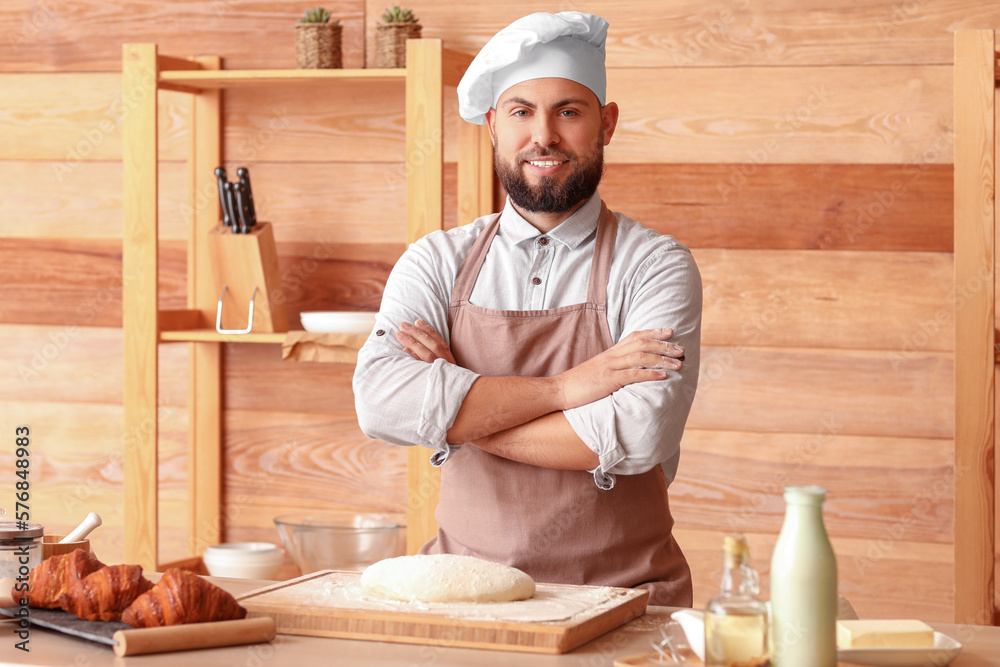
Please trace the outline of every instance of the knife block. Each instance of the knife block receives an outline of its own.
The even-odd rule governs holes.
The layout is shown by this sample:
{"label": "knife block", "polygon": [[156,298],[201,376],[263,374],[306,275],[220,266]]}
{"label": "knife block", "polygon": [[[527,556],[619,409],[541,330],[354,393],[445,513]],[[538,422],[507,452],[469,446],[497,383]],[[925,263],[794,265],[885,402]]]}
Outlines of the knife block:
{"label": "knife block", "polygon": [[[288,332],[288,320],[272,229],[268,222],[256,224],[248,234],[234,234],[229,227],[220,226],[212,229],[208,236],[208,246],[215,278],[216,288],[222,299],[222,328],[228,330],[243,330],[249,327],[254,332]],[[252,323],[247,321],[251,298],[254,302]]]}

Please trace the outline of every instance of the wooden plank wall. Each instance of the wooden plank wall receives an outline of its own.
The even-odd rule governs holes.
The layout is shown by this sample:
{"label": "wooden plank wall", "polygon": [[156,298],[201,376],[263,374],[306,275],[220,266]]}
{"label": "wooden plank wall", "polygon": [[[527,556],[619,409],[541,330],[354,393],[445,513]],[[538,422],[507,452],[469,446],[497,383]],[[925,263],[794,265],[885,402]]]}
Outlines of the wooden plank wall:
{"label": "wooden plank wall", "polygon": [[[952,30],[1000,26],[1000,7],[970,0],[874,1],[847,8],[812,0],[769,2],[727,0],[599,1],[558,4],[607,16],[612,25],[608,44],[609,94],[623,108],[602,193],[610,205],[692,246],[705,283],[704,368],[672,496],[679,538],[694,568],[697,605],[715,592],[722,533],[746,531],[763,580],[783,510],[780,489],[787,483],[817,483],[828,488],[827,523],[839,559],[841,588],[862,615],[952,620],[953,470]],[[15,0],[0,7],[0,301],[0,439],[24,422],[34,428],[32,515],[57,533],[97,510],[107,522],[93,538],[99,555],[114,562],[122,549],[121,424],[121,119],[130,107],[120,88],[121,42],[155,40],[166,55],[219,54],[228,68],[294,66],[293,25],[298,3],[259,0],[39,3]],[[402,91],[355,82],[334,90],[225,92],[225,166],[251,165],[261,218],[274,222],[291,320],[303,309],[377,309],[384,278],[404,247],[404,201],[405,156]],[[277,347],[228,345],[225,351],[225,533],[227,540],[277,539],[270,518],[298,508],[404,509],[404,452],[362,436],[354,421],[349,366],[282,363]],[[184,96],[166,92],[160,99],[161,300],[164,308],[185,307],[185,148],[187,137]],[[161,345],[161,559],[185,556],[186,349],[183,345]],[[428,36],[453,49],[474,51],[509,20],[550,6],[519,0],[499,5],[426,0],[412,4]],[[362,66],[381,3],[340,0],[326,5],[345,24],[345,67]],[[0,471],[13,466],[10,447],[1,447]],[[454,193],[454,165],[446,171],[446,190]],[[13,495],[3,478],[0,506]],[[458,224],[451,202],[446,224]]]}

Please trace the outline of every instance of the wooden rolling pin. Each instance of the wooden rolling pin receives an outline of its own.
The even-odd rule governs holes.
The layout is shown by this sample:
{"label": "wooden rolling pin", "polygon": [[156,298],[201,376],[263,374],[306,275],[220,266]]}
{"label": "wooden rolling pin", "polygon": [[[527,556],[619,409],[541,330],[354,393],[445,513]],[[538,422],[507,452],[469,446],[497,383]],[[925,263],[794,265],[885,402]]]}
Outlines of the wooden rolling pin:
{"label": "wooden rolling pin", "polygon": [[259,643],[273,640],[276,634],[276,627],[274,619],[268,616],[248,619],[179,625],[161,627],[121,630],[114,633],[113,639],[118,642],[113,652],[118,656],[124,656]]}

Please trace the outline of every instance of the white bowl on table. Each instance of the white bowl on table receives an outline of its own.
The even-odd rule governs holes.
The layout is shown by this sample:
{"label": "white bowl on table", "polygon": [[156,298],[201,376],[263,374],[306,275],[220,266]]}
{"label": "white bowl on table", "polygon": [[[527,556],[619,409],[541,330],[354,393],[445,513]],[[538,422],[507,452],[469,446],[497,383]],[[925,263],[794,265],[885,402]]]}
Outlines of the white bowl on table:
{"label": "white bowl on table", "polygon": [[203,555],[203,561],[211,576],[252,579],[275,579],[284,558],[284,550],[270,543],[258,542],[233,542],[207,547]]}
{"label": "white bowl on table", "polygon": [[300,320],[305,331],[313,333],[369,333],[374,326],[376,313],[368,311],[305,311],[300,313]]}

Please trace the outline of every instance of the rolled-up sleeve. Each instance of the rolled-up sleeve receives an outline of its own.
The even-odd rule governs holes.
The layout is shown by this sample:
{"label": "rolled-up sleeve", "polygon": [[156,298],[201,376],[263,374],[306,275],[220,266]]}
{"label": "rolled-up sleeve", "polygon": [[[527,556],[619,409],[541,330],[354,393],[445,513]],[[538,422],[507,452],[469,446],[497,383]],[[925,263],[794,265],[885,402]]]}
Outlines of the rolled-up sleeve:
{"label": "rolled-up sleeve", "polygon": [[468,391],[478,374],[440,359],[431,364],[411,358],[395,338],[401,323],[424,319],[450,344],[448,309],[455,272],[454,257],[461,249],[462,240],[443,237],[436,233],[413,244],[396,263],[387,281],[374,328],[359,353],[353,380],[356,412],[360,428],[367,436],[400,445],[418,445],[436,450],[432,460],[438,466],[446,460],[451,450],[445,439]]}
{"label": "rolled-up sleeve", "polygon": [[611,489],[616,474],[640,474],[660,465],[668,482],[673,480],[679,459],[681,437],[696,392],[700,359],[700,338],[702,303],[702,290],[700,274],[689,250],[672,240],[649,256],[627,284],[614,287],[623,290],[624,303],[617,328],[616,342],[631,332],[653,328],[671,328],[675,332],[670,340],[684,347],[683,369],[671,372],[666,379],[631,384],[602,399],[564,413],[576,433],[599,457],[599,466],[593,470],[597,486]]}

